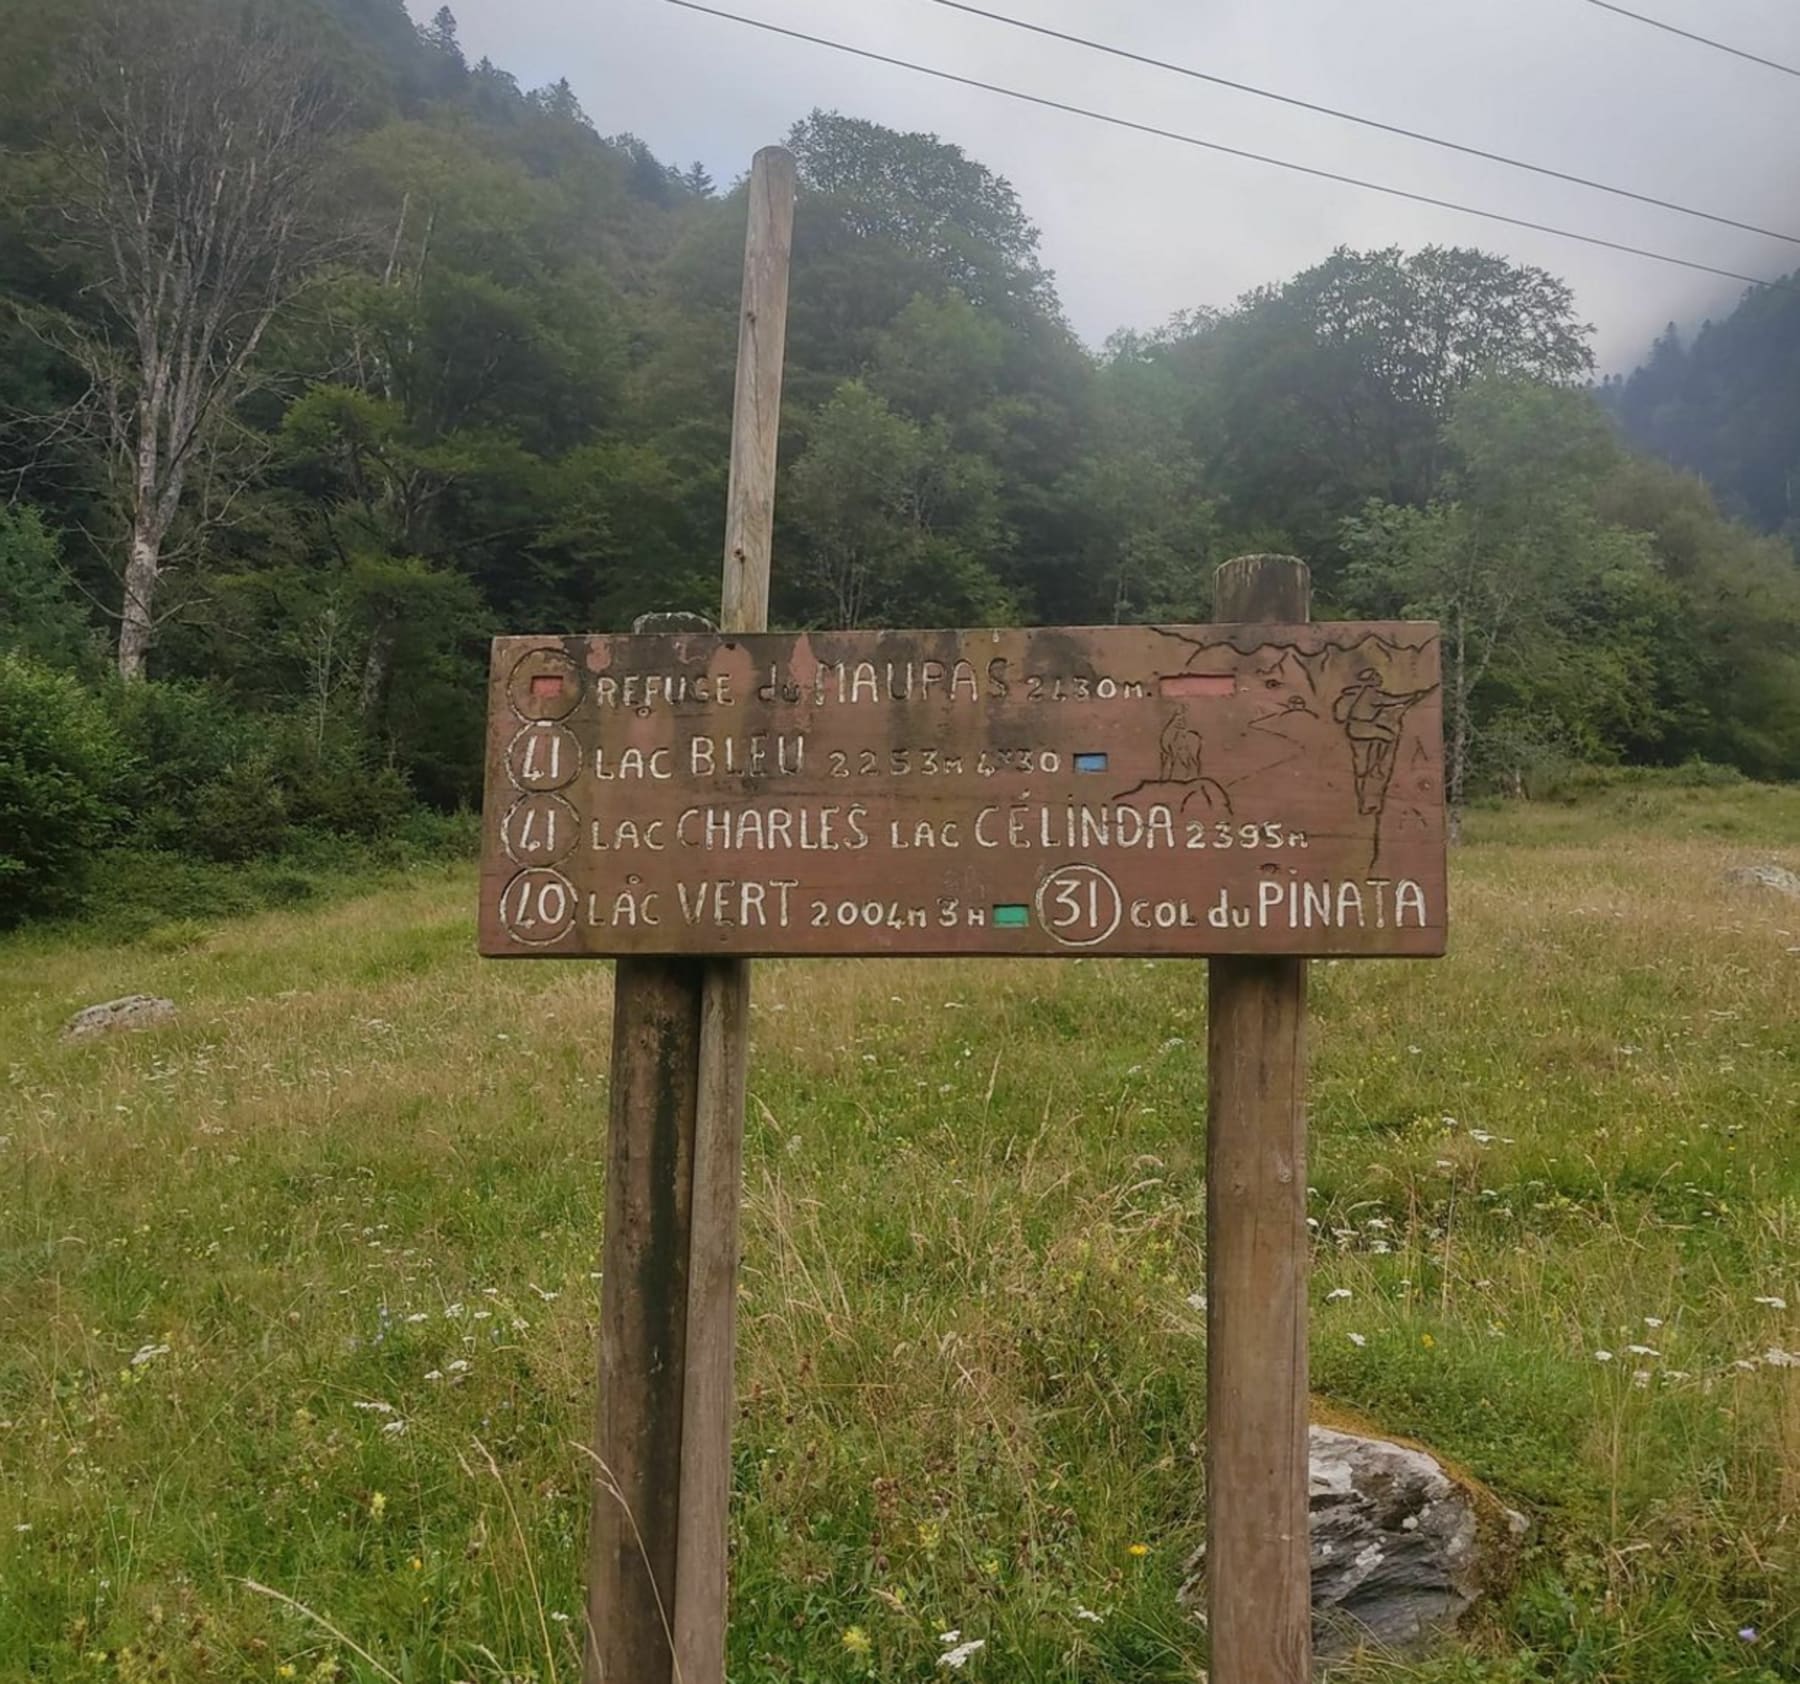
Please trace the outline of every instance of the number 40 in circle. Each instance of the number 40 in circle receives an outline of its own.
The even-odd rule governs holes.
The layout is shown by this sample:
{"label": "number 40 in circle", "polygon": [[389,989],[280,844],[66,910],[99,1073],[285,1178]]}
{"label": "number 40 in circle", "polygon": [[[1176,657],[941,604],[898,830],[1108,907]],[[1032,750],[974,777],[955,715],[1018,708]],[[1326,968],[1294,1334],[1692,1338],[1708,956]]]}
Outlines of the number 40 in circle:
{"label": "number 40 in circle", "polygon": [[563,937],[574,925],[578,902],[574,888],[560,872],[540,866],[520,871],[505,887],[498,904],[502,924],[513,940],[530,945],[547,945]]}
{"label": "number 40 in circle", "polygon": [[1042,880],[1034,902],[1040,924],[1054,939],[1065,945],[1081,947],[1097,945],[1116,931],[1122,917],[1122,901],[1116,885],[1101,868],[1088,864],[1071,864],[1052,871]]}

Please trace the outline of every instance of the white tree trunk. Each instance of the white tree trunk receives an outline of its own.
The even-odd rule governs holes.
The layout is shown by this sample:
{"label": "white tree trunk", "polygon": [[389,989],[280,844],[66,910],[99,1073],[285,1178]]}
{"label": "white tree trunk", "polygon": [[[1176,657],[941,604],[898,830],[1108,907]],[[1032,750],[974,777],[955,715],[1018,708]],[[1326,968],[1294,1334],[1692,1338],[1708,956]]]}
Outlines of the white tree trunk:
{"label": "white tree trunk", "polygon": [[160,571],[160,541],[141,510],[137,513],[129,540],[123,587],[123,600],[117,651],[117,668],[120,678],[129,683],[142,680],[146,675],[147,657],[152,637],[154,596]]}

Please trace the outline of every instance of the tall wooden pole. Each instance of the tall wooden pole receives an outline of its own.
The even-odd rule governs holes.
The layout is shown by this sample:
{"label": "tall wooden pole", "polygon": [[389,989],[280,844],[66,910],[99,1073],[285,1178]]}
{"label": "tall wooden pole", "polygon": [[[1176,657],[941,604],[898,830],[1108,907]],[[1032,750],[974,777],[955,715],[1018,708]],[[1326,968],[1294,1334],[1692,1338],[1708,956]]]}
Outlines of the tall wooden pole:
{"label": "tall wooden pole", "polygon": [[700,1026],[699,961],[675,957],[617,960],[608,1130],[595,1485],[590,1527],[584,1684],[670,1684],[676,1572],[676,1494],[680,1480],[692,1164]]}
{"label": "tall wooden pole", "polygon": [[[612,1077],[607,1164],[596,1489],[591,1521],[584,1684],[723,1684],[738,1227],[750,971],[744,960],[621,959],[616,962]],[[753,159],[730,469],[720,629],[766,630],[776,455],[795,177],[791,154],[769,147]],[[689,616],[649,616],[633,630],[672,631],[703,626]]]}
{"label": "tall wooden pole", "polygon": [[[1208,1286],[1207,1599],[1213,1684],[1308,1684],[1311,1668],[1308,1496],[1307,1232],[1305,1222],[1305,960],[1283,957],[1226,957],[1208,962],[1207,1280]],[[1215,574],[1214,618],[1221,623],[1298,623],[1310,617],[1310,575],[1305,564],[1290,556],[1254,555],[1227,561]]]}
{"label": "tall wooden pole", "polygon": [[[726,1631],[728,1512],[731,1477],[730,1439],[735,1411],[735,1325],[750,982],[748,960],[706,960],[702,980],[690,1261],[687,1279],[686,1360],[676,1592],[675,1646],[678,1684],[723,1684]],[[755,154],[750,181],[721,594],[721,632],[756,632],[767,628],[777,450],[796,180],[794,159],[785,149],[770,146]]]}

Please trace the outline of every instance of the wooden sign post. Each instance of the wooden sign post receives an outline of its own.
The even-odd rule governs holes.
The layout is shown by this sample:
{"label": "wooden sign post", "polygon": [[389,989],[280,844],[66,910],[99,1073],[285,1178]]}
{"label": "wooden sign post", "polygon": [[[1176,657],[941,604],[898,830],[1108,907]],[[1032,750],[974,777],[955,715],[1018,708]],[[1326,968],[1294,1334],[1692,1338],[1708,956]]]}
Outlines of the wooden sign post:
{"label": "wooden sign post", "polygon": [[[1207,1599],[1211,1676],[1222,1684],[1302,1684],[1311,1677],[1307,1313],[1308,1234],[1305,1224],[1305,958],[1268,954],[1217,958],[1208,965],[1208,1097],[1206,1175],[1207,1377]],[[1310,611],[1309,572],[1301,562],[1281,556],[1248,556],[1223,564],[1214,578],[1214,613],[1228,621],[1306,620]]]}
{"label": "wooden sign post", "polygon": [[490,957],[617,959],[604,1251],[596,1496],[591,1530],[586,1684],[722,1684],[739,1189],[750,957],[778,955],[1210,955],[1208,1168],[1208,1590],[1214,1684],[1297,1684],[1309,1674],[1304,1056],[1306,957],[1442,954],[1447,931],[1438,629],[1426,623],[1310,623],[1306,567],[1291,557],[1243,557],[1218,570],[1215,625],[768,634],[765,626],[793,162],[769,148],[752,169],[721,628],[687,616],[652,617],[629,635],[505,637],[492,646],[480,947]]}
{"label": "wooden sign post", "polygon": [[[595,1496],[591,1516],[583,1684],[723,1684],[738,1231],[750,978],[741,957],[678,958],[659,953],[617,962],[608,1138]],[[751,170],[720,611],[725,632],[760,631],[767,623],[776,458],[795,188],[792,155],[773,146],[757,153]],[[573,740],[562,723],[580,707],[579,674],[564,693],[554,665],[524,681],[526,727],[502,759],[513,792],[507,846],[525,856],[561,857],[552,836],[558,819],[577,812],[559,792],[588,770],[562,758]]]}

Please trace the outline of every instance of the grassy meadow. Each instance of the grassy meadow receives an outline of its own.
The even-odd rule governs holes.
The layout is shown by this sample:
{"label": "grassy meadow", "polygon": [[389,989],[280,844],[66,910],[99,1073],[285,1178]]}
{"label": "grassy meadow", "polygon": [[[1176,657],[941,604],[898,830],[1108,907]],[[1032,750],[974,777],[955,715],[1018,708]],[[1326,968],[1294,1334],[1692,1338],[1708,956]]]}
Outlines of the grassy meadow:
{"label": "grassy meadow", "polygon": [[[481,963],[472,955],[473,872],[439,865],[392,878],[362,897],[115,937],[37,931],[0,947],[0,1680],[575,1681],[578,1675],[607,1079],[609,966]],[[1728,864],[1774,858],[1800,867],[1800,790],[1619,785],[1581,801],[1476,812],[1456,862],[1451,958],[1313,967],[1313,1383],[1320,1405],[1427,1443],[1532,1520],[1511,1580],[1455,1645],[1422,1662],[1356,1661],[1342,1681],[1771,1681],[1800,1675],[1800,1068],[1800,902],[1721,881]],[[1181,962],[827,962],[759,965],[748,1143],[734,1531],[733,1684],[942,1678],[940,1632],[985,1640],[958,1677],[1065,1684],[1202,1678],[1207,1638],[1174,1597],[1203,1529],[1203,975]],[[133,990],[175,997],[175,1024],[85,1045],[56,1039],[73,1009]]]}

